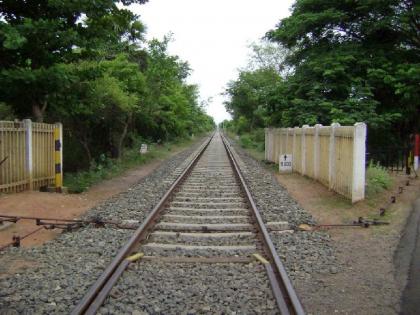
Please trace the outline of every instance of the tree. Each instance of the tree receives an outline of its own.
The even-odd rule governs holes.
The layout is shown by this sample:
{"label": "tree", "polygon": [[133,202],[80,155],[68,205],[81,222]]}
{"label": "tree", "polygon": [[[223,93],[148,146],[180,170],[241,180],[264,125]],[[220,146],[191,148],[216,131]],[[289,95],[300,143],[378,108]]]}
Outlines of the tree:
{"label": "tree", "polygon": [[289,52],[288,50],[281,45],[275,42],[271,42],[266,39],[262,39],[258,42],[254,42],[249,45],[249,49],[251,49],[251,53],[249,54],[248,63],[247,67],[244,70],[254,71],[260,69],[272,69],[281,75],[285,77],[291,69],[286,68],[285,60]]}
{"label": "tree", "polygon": [[[145,89],[145,79],[135,63],[130,62],[125,55],[119,55],[114,60],[92,61],[84,61],[60,66],[60,71],[65,74],[67,80],[56,95],[51,100],[52,105],[50,109],[51,115],[63,122],[67,129],[82,145],[90,162],[93,158],[92,149],[98,148],[99,152],[109,151],[113,157],[121,157],[123,150],[124,142],[135,115],[141,109],[141,99]],[[80,128],[81,124],[86,128]]]}
{"label": "tree", "polygon": [[295,70],[288,80],[284,95],[291,108],[284,113],[287,124],[322,123],[329,123],[333,121],[349,124],[359,121],[367,121],[374,135],[388,130],[390,134],[397,132],[403,137],[412,131],[419,131],[419,91],[418,84],[420,76],[419,53],[419,17],[420,5],[413,0],[353,1],[299,0],[293,6],[291,16],[282,20],[275,29],[267,33],[269,39],[284,46],[292,52],[287,59],[287,64]]}
{"label": "tree", "polygon": [[[127,47],[141,35],[144,29],[131,11],[117,6],[119,1],[113,0],[83,1],[45,0],[33,0],[29,1],[17,0],[5,0],[0,3],[0,12],[1,16],[0,25],[0,100],[12,105],[16,114],[20,116],[27,116],[32,115],[38,122],[43,120],[50,99],[60,87],[61,81],[66,79],[61,72],[57,71],[57,64],[73,62],[82,59],[103,55],[105,50],[108,55],[110,50],[119,50],[123,47]],[[143,3],[148,0],[123,0],[122,4]]]}
{"label": "tree", "polygon": [[81,1],[48,0],[30,1],[6,1],[0,2],[0,114],[3,119],[34,117],[38,121],[63,121],[66,146],[65,166],[72,171],[87,167],[96,160],[104,157],[121,158],[125,149],[136,142],[132,139],[152,140],[172,139],[211,129],[214,123],[200,106],[197,86],[185,83],[190,71],[189,64],[168,53],[167,48],[170,37],[161,42],[156,40],[146,43],[143,36],[145,28],[133,13],[120,5],[147,2],[143,0],[124,0],[120,2],[113,0]]}
{"label": "tree", "polygon": [[13,111],[11,107],[4,103],[0,103],[0,120],[13,120],[14,118],[14,116]]}
{"label": "tree", "polygon": [[278,97],[279,93],[282,87],[283,80],[277,70],[271,67],[269,68],[264,68],[253,71],[241,71],[237,80],[229,82],[226,91],[226,95],[230,98],[225,104],[226,109],[237,123],[237,128],[239,132],[249,131],[255,128],[260,128],[266,126],[276,118],[270,115],[283,103]]}

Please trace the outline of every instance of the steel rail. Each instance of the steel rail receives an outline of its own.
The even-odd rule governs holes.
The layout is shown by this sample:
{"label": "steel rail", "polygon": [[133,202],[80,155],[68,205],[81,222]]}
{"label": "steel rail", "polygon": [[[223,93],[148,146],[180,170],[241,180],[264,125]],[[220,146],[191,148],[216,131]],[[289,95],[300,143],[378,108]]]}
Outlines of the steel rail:
{"label": "steel rail", "polygon": [[143,222],[137,229],[126,244],[121,248],[116,256],[101,275],[91,287],[81,300],[72,311],[70,315],[76,315],[87,314],[87,310],[89,310],[89,314],[95,314],[102,304],[95,301],[102,299],[105,292],[109,286],[107,284],[111,279],[111,282],[116,282],[115,277],[122,274],[121,269],[125,269],[124,266],[127,258],[138,244],[146,235],[148,231],[152,228],[160,212],[163,210],[175,191],[184,180],[192,169],[208,146],[214,135],[214,132],[209,138],[201,150],[197,153],[193,159],[173,183],[164,195]]}
{"label": "steel rail", "polygon": [[260,213],[248,188],[245,180],[235,158],[228,142],[222,133],[221,135],[222,140],[228,154],[231,163],[239,180],[241,187],[245,194],[257,223],[257,226],[262,237],[267,253],[270,257],[270,264],[265,265],[267,273],[272,289],[275,298],[280,311],[282,315],[290,314],[303,315],[305,314],[303,307],[298,297],[283,265],[279,257]]}

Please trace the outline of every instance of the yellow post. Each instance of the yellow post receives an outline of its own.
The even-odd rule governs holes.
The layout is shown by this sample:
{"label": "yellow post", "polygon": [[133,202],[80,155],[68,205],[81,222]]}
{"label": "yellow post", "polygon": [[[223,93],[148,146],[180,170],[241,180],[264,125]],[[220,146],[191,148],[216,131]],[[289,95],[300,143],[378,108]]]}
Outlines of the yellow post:
{"label": "yellow post", "polygon": [[55,151],[54,155],[55,165],[55,184],[56,192],[62,192],[63,179],[62,168],[62,133],[61,128],[62,128],[60,123],[59,123],[55,125],[54,130],[54,137]]}

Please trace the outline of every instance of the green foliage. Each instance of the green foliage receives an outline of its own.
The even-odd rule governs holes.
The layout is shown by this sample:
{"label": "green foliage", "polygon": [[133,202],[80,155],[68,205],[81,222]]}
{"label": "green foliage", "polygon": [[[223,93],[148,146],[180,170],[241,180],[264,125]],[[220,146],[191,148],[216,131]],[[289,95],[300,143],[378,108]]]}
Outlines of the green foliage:
{"label": "green foliage", "polygon": [[[1,1],[0,6],[0,11],[2,18],[0,23],[0,93],[2,100],[14,107],[14,111],[21,117],[30,113],[39,121],[43,121],[51,97],[58,93],[61,86],[67,79],[65,73],[58,71],[57,65],[61,63],[68,63],[83,59],[90,59],[112,54],[119,51],[126,50],[136,41],[141,39],[144,28],[133,13],[125,8],[118,5],[119,1],[113,0],[81,1],[72,1],[55,0],[51,1]],[[147,2],[143,0],[126,0],[125,4]]]}
{"label": "green foliage", "polygon": [[90,169],[85,173],[77,175],[80,182],[88,184],[102,176],[103,165],[107,160],[103,160],[103,156],[115,159],[123,159],[125,150],[135,147],[135,139],[140,133],[144,139],[166,141],[210,130],[215,124],[200,104],[197,86],[185,83],[190,71],[187,63],[169,54],[167,48],[171,37],[146,43],[144,37],[145,26],[125,5],[148,2],[144,0],[125,0],[121,2],[114,0],[76,1],[51,0],[26,2],[4,1],[0,3],[0,107],[0,114],[6,118],[32,118],[38,121],[52,122],[59,121],[64,124],[64,138],[67,153],[64,157],[65,170]]}
{"label": "green foliage", "polygon": [[65,174],[64,183],[71,193],[80,193],[86,190],[93,185],[105,179],[108,179],[114,176],[119,175],[129,168],[134,166],[138,166],[158,156],[158,151],[152,149],[147,155],[140,155],[138,149],[130,149],[125,153],[123,158],[119,160],[114,159],[104,154],[100,155],[97,162],[92,159],[89,169],[84,171],[80,171],[76,173],[69,173]]}
{"label": "green foliage", "polygon": [[240,145],[244,148],[251,148],[253,144],[252,140],[249,134],[244,134],[239,137]]}
{"label": "green foliage", "polygon": [[[128,169],[142,165],[151,160],[157,158],[164,158],[171,152],[173,147],[182,147],[191,144],[192,140],[180,138],[173,142],[162,144],[152,144],[138,136],[134,136],[133,143],[133,148],[125,151],[123,156],[119,159],[114,159],[105,154],[100,154],[97,160],[92,160],[89,169],[73,173],[65,173],[64,180],[64,185],[68,188],[70,193],[80,193],[86,190],[93,185],[101,181],[121,174]],[[143,155],[138,153],[141,143],[148,143],[148,153]]]}
{"label": "green foliage", "polygon": [[264,152],[265,140],[265,136],[264,129],[256,129],[249,133],[240,134],[239,139],[240,146],[246,149],[251,149],[260,152]]}
{"label": "green foliage", "polygon": [[266,49],[264,44],[253,48],[254,54],[253,58],[263,59],[249,70],[242,70],[237,80],[229,84],[227,91],[230,98],[226,106],[239,126],[243,124],[238,121],[244,117],[247,121],[249,130],[255,127],[271,126],[288,127],[320,123],[326,125],[336,122],[347,125],[362,121],[366,122],[369,127],[369,144],[378,146],[392,137],[401,141],[407,139],[408,134],[420,131],[419,83],[420,77],[420,43],[418,29],[418,18],[420,11],[420,4],[413,0],[399,1],[395,0],[375,1],[364,0],[356,1],[297,0],[293,6],[291,15],[280,21],[276,28],[267,33],[267,38],[278,45],[277,51],[284,60],[277,58],[281,64],[278,69],[289,69],[277,78],[268,75],[266,64],[272,64],[274,53],[263,54],[271,49]]}
{"label": "green foliage", "polygon": [[378,193],[384,190],[391,188],[393,183],[393,179],[385,168],[380,166],[379,163],[375,165],[372,161],[367,168],[366,173],[366,193],[367,197],[372,197]]}
{"label": "green foliage", "polygon": [[4,103],[1,103],[0,101],[0,120],[14,120],[15,117],[13,111],[11,107]]}
{"label": "green foliage", "polygon": [[225,105],[227,110],[232,116],[237,123],[238,128],[237,132],[243,132],[252,130],[254,128],[260,128],[266,126],[271,120],[269,113],[271,110],[279,101],[277,93],[281,86],[283,80],[276,70],[269,68],[264,68],[253,71],[242,71],[239,75],[238,80],[229,82],[226,93],[231,99]]}
{"label": "green foliage", "polygon": [[[366,121],[372,129],[389,128],[401,129],[403,126],[413,132],[419,128],[416,117],[419,113],[418,104],[419,89],[416,83],[407,81],[399,75],[408,70],[416,79],[419,69],[419,50],[418,31],[412,22],[419,13],[419,4],[411,0],[404,1],[388,0],[379,2],[363,1],[332,2],[324,0],[303,0],[295,2],[291,16],[282,20],[276,28],[268,33],[269,39],[282,44],[293,52],[288,59],[288,64],[296,68],[290,79],[287,89],[288,98],[295,109],[289,117],[290,123],[298,125],[310,122],[328,123],[333,121],[349,124],[359,121]],[[300,116],[303,107],[306,114]],[[403,86],[406,93],[399,89]]]}

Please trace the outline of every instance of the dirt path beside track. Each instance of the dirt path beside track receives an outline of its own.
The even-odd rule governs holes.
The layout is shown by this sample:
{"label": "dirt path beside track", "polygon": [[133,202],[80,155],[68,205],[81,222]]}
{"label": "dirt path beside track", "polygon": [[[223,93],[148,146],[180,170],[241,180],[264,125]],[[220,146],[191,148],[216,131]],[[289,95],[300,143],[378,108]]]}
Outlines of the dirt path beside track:
{"label": "dirt path beside track", "polygon": [[[32,191],[28,191],[12,194],[8,194],[0,195],[0,214],[9,215],[47,217],[67,219],[73,219],[78,217],[94,206],[111,197],[128,189],[134,184],[149,174],[154,170],[166,159],[182,151],[182,148],[173,152],[164,159],[153,160],[148,163],[127,171],[122,175],[102,182],[93,186],[83,193],[79,194],[61,194]],[[27,220],[22,220],[15,224],[11,224],[3,228],[0,227],[0,246],[11,242],[13,235],[24,235],[38,228],[33,221]],[[23,240],[21,246],[36,246],[54,238],[62,231],[58,229],[53,230],[42,230]]]}
{"label": "dirt path beside track", "polygon": [[[284,175],[275,174],[278,180],[299,203],[315,217],[319,224],[337,224],[350,223],[360,217],[379,218],[385,221],[389,221],[391,225],[379,226],[373,226],[369,228],[339,228],[327,230],[332,240],[332,244],[336,250],[336,258],[342,267],[329,274],[314,274],[310,280],[297,283],[297,289],[302,295],[305,306],[314,314],[391,314],[399,314],[401,310],[401,294],[406,282],[408,270],[403,270],[395,265],[395,256],[401,237],[405,232],[407,220],[412,210],[412,203],[420,195],[420,180],[411,180],[410,186],[405,186],[406,177],[402,175],[394,175],[395,183],[392,189],[379,194],[373,199],[364,201],[353,205],[343,198],[314,181],[296,174]],[[379,209],[390,199],[391,195],[395,195],[398,201],[387,210],[385,217],[379,217]],[[398,186],[402,186],[405,191],[401,194],[397,194]],[[411,252],[405,254],[410,256]]]}

